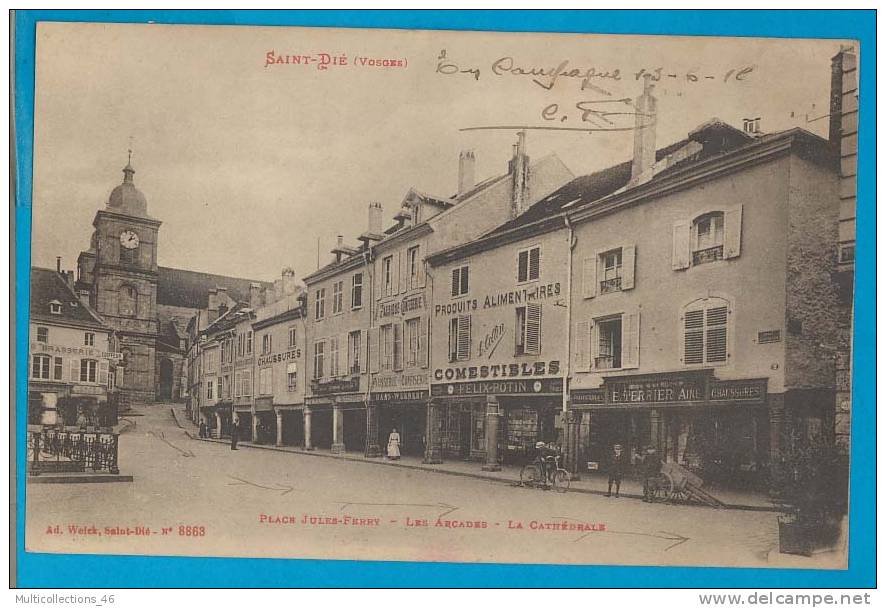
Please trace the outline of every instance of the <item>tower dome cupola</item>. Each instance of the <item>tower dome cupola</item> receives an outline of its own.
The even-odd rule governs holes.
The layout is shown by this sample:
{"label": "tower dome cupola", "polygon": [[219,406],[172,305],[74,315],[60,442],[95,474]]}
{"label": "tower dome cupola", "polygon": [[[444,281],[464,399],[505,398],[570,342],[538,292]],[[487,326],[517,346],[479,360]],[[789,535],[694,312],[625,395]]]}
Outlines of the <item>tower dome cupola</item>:
{"label": "tower dome cupola", "polygon": [[142,216],[147,216],[147,203],[145,195],[135,187],[133,178],[135,171],[131,164],[131,151],[130,150],[128,164],[123,168],[124,178],[122,183],[113,189],[109,197],[107,207],[112,210],[131,215]]}

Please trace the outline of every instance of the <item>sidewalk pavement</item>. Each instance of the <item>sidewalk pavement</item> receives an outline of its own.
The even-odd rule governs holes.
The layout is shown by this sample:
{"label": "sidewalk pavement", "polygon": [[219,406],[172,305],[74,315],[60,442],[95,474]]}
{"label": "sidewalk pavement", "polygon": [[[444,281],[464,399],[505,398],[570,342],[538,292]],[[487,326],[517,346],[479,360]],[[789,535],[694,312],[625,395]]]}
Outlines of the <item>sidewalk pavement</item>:
{"label": "sidewalk pavement", "polygon": [[[501,471],[483,471],[479,462],[473,461],[447,460],[440,464],[425,464],[420,457],[404,456],[397,460],[389,460],[384,457],[368,458],[361,452],[350,452],[335,454],[325,449],[306,450],[301,447],[260,444],[240,440],[238,446],[300,455],[331,458],[384,466],[390,466],[480,479],[501,483],[515,484],[519,482],[521,465],[501,465]],[[779,511],[766,494],[760,492],[740,491],[716,488],[705,488],[723,502],[728,509],[755,511]],[[599,473],[582,472],[581,479],[570,482],[569,491],[588,494],[605,495],[607,491],[607,475]],[[229,444],[231,439],[199,439],[192,430],[194,424],[172,406],[171,410],[177,424],[192,440]],[[642,482],[634,479],[623,479],[621,487],[620,498],[643,499]]]}

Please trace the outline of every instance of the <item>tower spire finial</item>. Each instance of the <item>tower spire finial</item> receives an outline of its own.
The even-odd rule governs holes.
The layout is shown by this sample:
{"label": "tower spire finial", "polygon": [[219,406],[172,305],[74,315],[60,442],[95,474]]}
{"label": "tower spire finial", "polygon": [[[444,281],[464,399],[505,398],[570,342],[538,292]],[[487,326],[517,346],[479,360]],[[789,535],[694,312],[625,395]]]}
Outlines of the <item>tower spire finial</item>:
{"label": "tower spire finial", "polygon": [[127,163],[123,170],[124,174],[124,181],[129,183],[133,182],[133,178],[134,170],[131,165],[132,151],[132,147],[133,137],[129,136],[128,158]]}

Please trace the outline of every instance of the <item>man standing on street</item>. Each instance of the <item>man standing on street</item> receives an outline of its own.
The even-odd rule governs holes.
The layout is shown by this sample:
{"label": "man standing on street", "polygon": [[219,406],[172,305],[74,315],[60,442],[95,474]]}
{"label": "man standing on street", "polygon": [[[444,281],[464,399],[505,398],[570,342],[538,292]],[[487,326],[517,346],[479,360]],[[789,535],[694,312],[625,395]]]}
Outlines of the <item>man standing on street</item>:
{"label": "man standing on street", "polygon": [[622,448],[622,444],[614,444],[608,460],[608,490],[606,496],[610,497],[612,493],[613,482],[615,485],[615,497],[619,498],[620,487],[624,472],[627,466],[627,457]]}
{"label": "man standing on street", "polygon": [[231,450],[238,450],[237,446],[239,438],[239,433],[240,427],[239,420],[234,420],[231,431]]}

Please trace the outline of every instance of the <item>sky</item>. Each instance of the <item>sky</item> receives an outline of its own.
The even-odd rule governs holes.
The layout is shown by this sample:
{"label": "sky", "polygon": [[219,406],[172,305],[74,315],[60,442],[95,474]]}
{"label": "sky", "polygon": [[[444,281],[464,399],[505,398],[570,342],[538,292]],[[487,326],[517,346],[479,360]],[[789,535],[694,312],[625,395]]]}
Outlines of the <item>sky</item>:
{"label": "sky", "polygon": [[[87,249],[95,212],[105,206],[131,151],[136,185],[147,197],[149,215],[161,221],[158,254],[159,265],[271,281],[288,265],[301,277],[316,269],[319,243],[321,265],[328,262],[337,234],[352,244],[366,228],[368,203],[381,202],[386,218],[393,218],[410,188],[450,197],[457,188],[459,151],[475,150],[478,180],[506,173],[516,130],[460,130],[480,126],[617,127],[618,131],[529,130],[526,145],[531,158],[555,153],[578,176],[631,158],[633,117],[612,114],[608,123],[582,109],[631,110],[622,100],[635,98],[642,90],[641,70],[662,76],[653,89],[658,102],[656,138],[658,148],[677,141],[713,116],[741,128],[743,118],[760,117],[764,133],[800,126],[826,138],[831,57],[841,48],[838,40],[664,37],[327,29],[272,27],[59,23],[41,23],[37,31],[32,258],[34,266],[54,267],[57,255],[66,269],[75,269],[78,252]],[[320,57],[321,52],[348,62],[319,69],[318,62],[293,64],[291,56]],[[268,63],[269,54],[291,58],[289,63]],[[400,65],[370,65],[380,60],[400,61]],[[553,70],[576,75],[547,76]]]}

